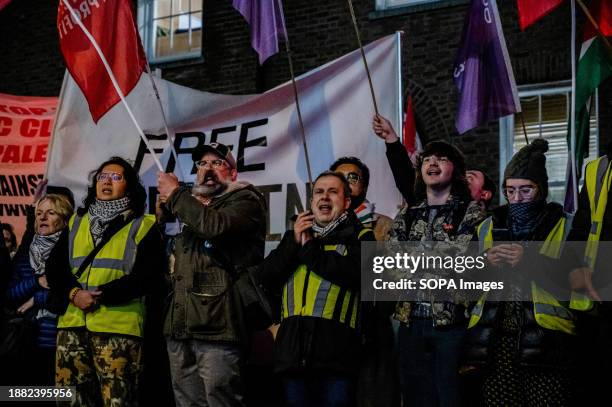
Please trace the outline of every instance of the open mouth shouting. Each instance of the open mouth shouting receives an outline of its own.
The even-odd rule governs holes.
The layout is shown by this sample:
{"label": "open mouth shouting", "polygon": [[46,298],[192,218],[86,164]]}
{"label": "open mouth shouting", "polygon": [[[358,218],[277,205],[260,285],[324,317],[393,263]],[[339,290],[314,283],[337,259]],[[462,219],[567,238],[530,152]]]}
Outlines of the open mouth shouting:
{"label": "open mouth shouting", "polygon": [[215,186],[218,182],[218,178],[214,172],[210,170],[205,173],[205,174],[201,183],[201,185],[210,186]]}
{"label": "open mouth shouting", "polygon": [[320,214],[325,216],[329,216],[333,212],[333,208],[332,203],[328,201],[318,202],[317,208]]}

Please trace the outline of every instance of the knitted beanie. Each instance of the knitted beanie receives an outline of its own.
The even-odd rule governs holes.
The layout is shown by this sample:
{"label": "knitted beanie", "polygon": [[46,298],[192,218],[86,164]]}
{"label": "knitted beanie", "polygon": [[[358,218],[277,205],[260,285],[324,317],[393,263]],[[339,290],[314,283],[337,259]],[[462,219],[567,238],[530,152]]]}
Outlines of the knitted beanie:
{"label": "knitted beanie", "polygon": [[548,179],[546,167],[546,159],[545,154],[548,150],[548,143],[545,139],[539,138],[534,140],[516,153],[512,158],[505,169],[504,178],[504,186],[507,179],[512,178],[520,178],[530,180],[537,184],[538,188],[541,193],[539,197],[544,200],[548,197]]}

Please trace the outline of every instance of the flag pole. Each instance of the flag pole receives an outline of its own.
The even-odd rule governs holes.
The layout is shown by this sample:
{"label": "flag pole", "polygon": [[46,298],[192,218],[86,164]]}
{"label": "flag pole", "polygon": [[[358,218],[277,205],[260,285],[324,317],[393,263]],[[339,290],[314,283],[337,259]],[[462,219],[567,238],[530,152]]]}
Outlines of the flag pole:
{"label": "flag pole", "polygon": [[526,129],[523,112],[522,111],[518,113],[520,118],[523,131],[525,139],[527,145],[529,145],[529,142]]}
{"label": "flag pole", "polygon": [[576,127],[575,123],[576,107],[576,28],[576,4],[575,0],[571,0],[571,59],[572,81],[571,106],[570,125],[570,145],[571,163],[572,189],[574,206],[573,210],[575,211],[578,200],[577,191],[577,179],[576,156],[575,146],[576,142]]}
{"label": "flag pole", "polygon": [[175,160],[176,166],[180,175],[180,180],[183,180],[184,175],[182,169],[181,165],[178,158],[178,155],[175,149],[174,144],[175,140],[174,135],[175,134],[170,132],[165,113],[163,107],[158,89],[152,76],[150,66],[147,59],[145,62],[145,69],[150,79],[151,84],[158,103],[160,109],[165,131],[167,136],[168,143],[172,154]]}
{"label": "flag pole", "polygon": [[612,46],[605,35],[604,35],[595,19],[593,17],[589,10],[583,2],[582,0],[577,0],[578,5],[579,5],[586,16],[591,23],[602,40],[611,56],[612,56]]}
{"label": "flag pole", "polygon": [[352,0],[347,0],[356,36],[365,68],[368,80],[375,112],[377,116],[379,115],[374,89],[370,72],[365,53],[363,47],[359,30],[353,6]]}
{"label": "flag pole", "polygon": [[73,20],[76,22],[97,52],[104,66],[115,89],[127,111],[128,114],[135,126],[142,140],[152,156],[156,165],[160,171],[164,171],[163,167],[143,131],[140,127],[127,103],[123,94],[106,59],[99,46],[91,34],[83,24],[78,14],[74,10],[67,0],[60,0],[70,12]]}
{"label": "flag pole", "polygon": [[299,95],[293,65],[291,48],[284,18],[284,13],[282,5],[282,0],[277,0],[281,11],[280,16],[282,20],[283,33],[285,38],[285,45],[288,61],[291,78],[299,125],[300,126],[301,136],[307,170],[308,181],[312,189],[314,187],[310,161],[306,138],[306,133],[301,111],[299,99]]}

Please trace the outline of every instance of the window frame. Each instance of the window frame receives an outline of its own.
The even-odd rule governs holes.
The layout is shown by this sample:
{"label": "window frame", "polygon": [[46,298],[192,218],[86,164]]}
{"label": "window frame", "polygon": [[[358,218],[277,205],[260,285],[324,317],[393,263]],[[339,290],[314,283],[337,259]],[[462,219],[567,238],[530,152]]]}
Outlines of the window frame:
{"label": "window frame", "polygon": [[407,7],[421,5],[429,3],[436,3],[442,0],[375,0],[375,10],[386,10],[404,7]]}
{"label": "window frame", "polygon": [[[190,51],[175,55],[159,57],[155,57],[155,42],[153,38],[154,20],[153,16],[155,4],[157,0],[138,0],[138,10],[137,15],[138,29],[143,43],[143,47],[148,60],[151,65],[159,65],[182,61],[201,59],[203,58],[203,5],[203,0],[190,0],[190,11],[187,13],[172,14],[172,2],[170,6],[170,15],[163,17],[171,20],[182,15],[192,15],[194,9],[193,2],[200,2],[199,12],[202,14],[202,21],[200,50],[196,51]],[[189,24],[191,27],[191,20],[189,17]],[[190,31],[193,32],[190,27]]]}
{"label": "window frame", "polygon": [[[503,180],[503,175],[507,165],[514,154],[514,137],[515,115],[510,115],[499,119],[499,191],[501,191]],[[519,98],[560,94],[567,94],[568,99],[568,118],[571,113],[569,109],[571,109],[571,80],[557,82],[527,85],[518,86],[518,90]],[[591,114],[591,120],[595,119],[595,131],[589,135],[595,139],[596,156],[600,150],[600,142],[599,138],[600,134],[599,123],[599,98],[598,89],[596,89],[593,102],[594,110]],[[565,185],[565,181],[563,184],[549,182],[549,186],[554,186]],[[582,175],[578,185],[581,186],[584,178],[584,171],[582,171]],[[586,158],[583,164],[583,169],[588,161]]]}

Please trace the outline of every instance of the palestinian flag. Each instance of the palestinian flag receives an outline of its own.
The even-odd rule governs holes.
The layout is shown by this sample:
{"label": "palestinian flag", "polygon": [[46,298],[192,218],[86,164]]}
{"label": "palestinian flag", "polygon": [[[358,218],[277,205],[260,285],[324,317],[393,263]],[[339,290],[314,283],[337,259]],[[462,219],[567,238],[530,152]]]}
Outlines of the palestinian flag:
{"label": "palestinian flag", "polygon": [[[588,156],[589,138],[589,122],[592,105],[591,99],[597,87],[612,75],[612,50],[605,44],[603,39],[590,22],[586,19],[583,36],[583,40],[577,69],[576,84],[576,163],[579,172],[582,167],[583,158]],[[593,0],[589,8],[593,17],[597,22],[601,31],[608,39],[608,43],[612,42],[612,1],[606,0]]]}

